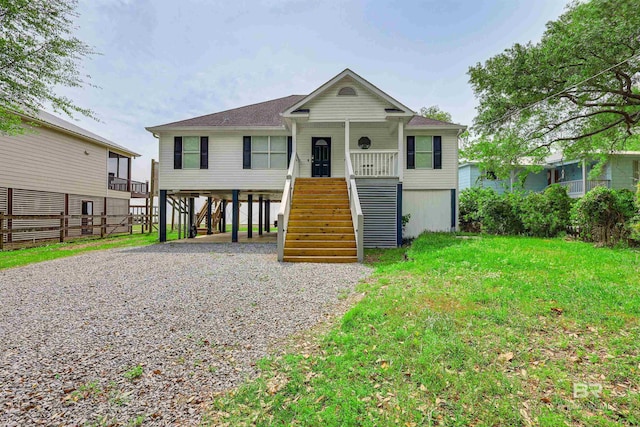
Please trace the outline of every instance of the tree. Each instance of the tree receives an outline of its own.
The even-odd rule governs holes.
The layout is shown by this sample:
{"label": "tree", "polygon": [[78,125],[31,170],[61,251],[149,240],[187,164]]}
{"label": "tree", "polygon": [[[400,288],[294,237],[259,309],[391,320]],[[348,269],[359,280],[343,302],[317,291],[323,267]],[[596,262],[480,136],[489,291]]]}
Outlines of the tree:
{"label": "tree", "polygon": [[73,87],[83,87],[88,77],[81,75],[78,66],[79,60],[94,53],[90,47],[72,35],[73,25],[72,19],[76,17],[77,0],[0,0],[0,133],[16,134],[24,131],[20,115],[35,116],[40,109],[50,105],[55,111],[62,111],[71,117],[75,112],[88,116],[94,116],[90,110],[78,107],[70,99],[56,94],[55,89],[60,86]]}
{"label": "tree", "polygon": [[445,122],[452,123],[452,118],[451,114],[442,110],[436,105],[432,106],[426,107],[421,107],[419,114],[421,116]]}
{"label": "tree", "polygon": [[595,153],[605,153],[629,148],[633,144],[637,144],[640,119],[640,9],[636,0],[592,0],[587,2],[572,2],[558,20],[549,22],[541,41],[536,44],[516,44],[505,51],[469,69],[470,82],[479,101],[478,114],[474,121],[474,130],[478,137],[465,152],[468,156],[494,164],[516,165],[524,156],[539,162],[551,152],[562,150],[567,158],[582,158]]}

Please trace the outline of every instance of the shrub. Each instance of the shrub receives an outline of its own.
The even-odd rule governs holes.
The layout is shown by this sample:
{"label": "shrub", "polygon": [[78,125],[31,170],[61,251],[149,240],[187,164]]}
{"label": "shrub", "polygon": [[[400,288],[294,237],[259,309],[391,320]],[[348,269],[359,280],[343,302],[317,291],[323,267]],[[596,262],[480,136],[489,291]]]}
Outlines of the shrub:
{"label": "shrub", "polygon": [[520,206],[520,216],[525,234],[538,237],[555,237],[565,232],[570,224],[570,214],[572,202],[565,188],[558,185],[552,185],[546,189],[543,193],[530,193],[522,198]]}
{"label": "shrub", "polygon": [[604,245],[614,245],[621,241],[625,241],[631,236],[631,221],[637,212],[633,193],[628,190],[614,190],[604,187],[598,187],[589,192],[576,203],[572,212],[573,221],[579,228],[580,237],[584,240],[591,241]]}
{"label": "shrub", "polygon": [[492,200],[499,197],[497,193],[493,189],[489,188],[472,187],[461,191],[459,201],[459,219],[461,230],[467,232],[480,232],[482,224],[481,210],[481,206],[485,204],[487,200]]}
{"label": "shrub", "polygon": [[510,193],[501,197],[497,195],[492,198],[488,198],[483,200],[479,207],[479,215],[481,219],[481,230],[489,234],[510,235],[517,235],[523,233],[523,226],[520,217],[520,212],[521,196],[517,193]]}

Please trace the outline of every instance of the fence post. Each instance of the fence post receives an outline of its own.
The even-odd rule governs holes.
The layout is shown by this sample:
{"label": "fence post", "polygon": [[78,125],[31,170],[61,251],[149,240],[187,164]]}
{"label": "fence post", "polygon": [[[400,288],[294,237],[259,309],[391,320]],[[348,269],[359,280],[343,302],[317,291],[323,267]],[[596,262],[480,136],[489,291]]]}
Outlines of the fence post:
{"label": "fence post", "polygon": [[4,217],[4,213],[2,212],[0,212],[0,251],[3,250],[4,233],[1,230],[3,229]]}
{"label": "fence post", "polygon": [[63,243],[64,241],[65,227],[65,216],[64,212],[60,212],[60,220],[59,239],[60,243]]}
{"label": "fence post", "polygon": [[103,212],[101,214],[101,225],[100,230],[101,238],[103,238],[105,237],[106,229],[106,214],[107,213]]}
{"label": "fence post", "polygon": [[133,233],[133,228],[134,218],[133,214],[130,214],[128,218],[128,222],[129,234],[132,235]]}

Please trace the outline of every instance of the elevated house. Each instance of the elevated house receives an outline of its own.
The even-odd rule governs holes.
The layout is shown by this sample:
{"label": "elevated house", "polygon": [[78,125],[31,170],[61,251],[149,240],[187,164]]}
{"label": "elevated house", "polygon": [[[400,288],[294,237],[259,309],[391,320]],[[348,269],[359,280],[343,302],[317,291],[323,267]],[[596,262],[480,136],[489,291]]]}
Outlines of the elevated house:
{"label": "elevated house", "polygon": [[640,152],[628,151],[609,153],[607,162],[600,176],[596,177],[590,177],[591,172],[597,162],[592,160],[565,159],[561,153],[550,155],[541,166],[540,172],[528,172],[522,169],[514,169],[509,179],[498,179],[492,171],[482,170],[478,164],[473,162],[464,162],[459,165],[459,185],[460,191],[472,187],[492,188],[499,193],[516,190],[533,191],[542,191],[551,184],[558,184],[566,188],[569,195],[574,198],[581,197],[587,192],[596,187],[601,186],[617,189],[627,189],[635,191],[640,179]]}
{"label": "elevated house", "polygon": [[[131,160],[139,154],[48,113],[40,112],[37,117],[23,117],[28,129],[24,134],[14,136],[0,135],[0,212],[6,215],[68,215],[65,226],[84,226],[65,231],[65,237],[76,237],[96,232],[91,215],[122,215],[124,220],[129,212],[129,202],[132,197],[147,197],[147,184],[131,181]],[[10,219],[3,223],[4,229],[11,229],[13,233],[3,233],[5,247],[17,246],[22,243],[57,238],[60,231],[20,231],[20,229],[40,227],[60,227],[59,219]],[[126,222],[122,226],[112,232],[127,231]]]}
{"label": "elevated house", "polygon": [[[449,231],[457,227],[458,136],[466,127],[418,116],[409,108],[347,68],[308,95],[293,95],[239,108],[148,128],[159,139],[160,241],[166,240],[166,198],[188,198],[190,222],[195,218],[193,198],[207,196],[209,208],[217,200],[232,203],[232,241],[238,240],[239,202],[248,203],[249,217],[256,201],[260,211],[269,212],[264,207],[271,202],[280,202],[280,211],[274,221],[277,225],[279,259],[287,261],[334,262],[361,261],[364,247],[394,247],[400,244],[403,236],[402,217],[411,215],[404,231],[404,237],[414,237],[426,230]],[[216,225],[209,220],[207,226],[209,234]],[[246,237],[253,238],[250,221]],[[267,225],[273,221],[261,215]]]}

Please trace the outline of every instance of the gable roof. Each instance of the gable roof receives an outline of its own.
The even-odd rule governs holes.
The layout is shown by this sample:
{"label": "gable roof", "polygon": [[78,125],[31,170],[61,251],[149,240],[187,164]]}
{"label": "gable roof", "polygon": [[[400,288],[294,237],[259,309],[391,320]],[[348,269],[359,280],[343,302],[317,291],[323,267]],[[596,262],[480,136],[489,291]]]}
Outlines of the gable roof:
{"label": "gable roof", "polygon": [[300,100],[283,112],[284,117],[296,116],[292,113],[318,96],[332,86],[347,76],[352,78],[373,93],[391,104],[396,108],[409,115],[411,114],[415,114],[415,112],[378,88],[348,68],[347,68],[308,95]]}
{"label": "gable roof", "polygon": [[291,95],[285,97],[250,105],[184,120],[146,128],[148,131],[155,131],[172,128],[189,127],[206,127],[210,126],[217,127],[284,127],[284,122],[281,113],[293,104],[304,98],[306,95]]}
{"label": "gable roof", "polygon": [[132,151],[125,147],[115,143],[65,120],[44,111],[38,111],[36,117],[28,116],[24,115],[23,117],[28,121],[32,121],[51,128],[61,130],[66,133],[81,137],[81,138],[105,147],[114,149],[134,157],[138,157],[141,155]]}

